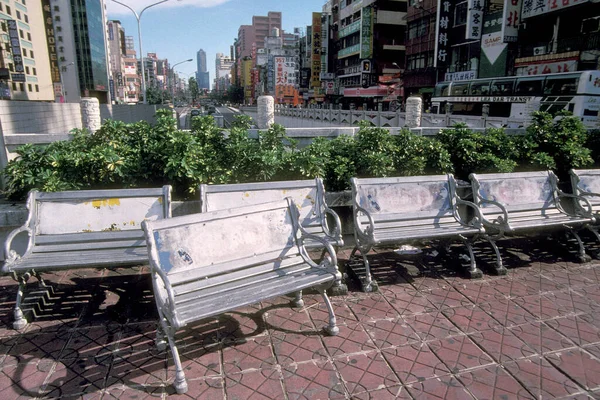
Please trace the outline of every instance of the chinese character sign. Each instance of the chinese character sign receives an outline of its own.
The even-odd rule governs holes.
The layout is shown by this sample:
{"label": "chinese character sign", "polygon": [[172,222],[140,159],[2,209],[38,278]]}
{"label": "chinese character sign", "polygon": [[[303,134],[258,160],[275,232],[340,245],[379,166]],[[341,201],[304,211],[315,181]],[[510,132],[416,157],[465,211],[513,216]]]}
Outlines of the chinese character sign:
{"label": "chinese character sign", "polygon": [[449,39],[448,39],[453,13],[453,2],[450,0],[438,0],[438,10],[439,16],[436,29],[437,34],[436,37],[436,55],[434,59],[434,66],[446,66],[451,62],[450,58]]}
{"label": "chinese character sign", "polygon": [[321,41],[321,13],[313,12],[312,15],[312,49],[311,65],[312,69],[311,76],[311,87],[316,88],[321,86],[320,78],[321,68],[321,58],[320,51],[322,46]]}
{"label": "chinese character sign", "polygon": [[[61,78],[60,73],[56,46],[53,26],[52,17],[49,0],[42,0],[43,10],[43,16],[46,33],[47,45],[50,62],[50,65],[52,82],[56,83],[61,82]],[[112,32],[112,28],[109,24],[109,32]]]}
{"label": "chinese character sign", "polygon": [[361,33],[361,37],[360,56],[363,59],[372,57],[373,51],[373,9],[370,7],[366,7],[362,9]]}
{"label": "chinese character sign", "polygon": [[11,77],[14,82],[25,82],[24,68],[22,55],[18,31],[17,24],[15,20],[6,20],[12,51],[13,63],[16,74],[12,74]]}
{"label": "chinese character sign", "polygon": [[483,17],[482,4],[483,0],[468,0],[468,8],[466,30],[466,39],[480,39],[482,34],[482,27]]}
{"label": "chinese character sign", "polygon": [[518,26],[520,22],[520,15],[522,4],[522,0],[504,0],[503,20],[502,31],[503,42],[506,43],[512,42],[516,42],[518,38]]}
{"label": "chinese character sign", "polygon": [[588,2],[590,0],[523,0],[521,12],[521,18],[526,18],[543,14],[555,11],[561,9]]}

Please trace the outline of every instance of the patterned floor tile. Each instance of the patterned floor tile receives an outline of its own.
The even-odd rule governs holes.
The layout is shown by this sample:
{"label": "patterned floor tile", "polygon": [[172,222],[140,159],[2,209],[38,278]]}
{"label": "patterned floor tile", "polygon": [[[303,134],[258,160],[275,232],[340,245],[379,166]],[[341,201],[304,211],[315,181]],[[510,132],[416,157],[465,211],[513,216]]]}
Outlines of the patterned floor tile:
{"label": "patterned floor tile", "polygon": [[348,305],[356,317],[360,321],[368,321],[388,318],[394,318],[398,316],[398,311],[390,305],[384,296],[380,294],[372,294],[362,298],[349,300]]}
{"label": "patterned floor tile", "polygon": [[[305,308],[308,312],[314,324],[317,328],[321,328],[325,326],[329,323],[329,313],[325,304],[320,298],[318,302],[305,306]],[[356,323],[358,320],[346,303],[336,299],[337,298],[331,298],[334,311],[338,325],[346,325],[349,323]]]}
{"label": "patterned floor tile", "polygon": [[345,357],[336,359],[334,363],[345,384],[351,396],[362,393],[400,384],[399,380],[387,364],[381,355],[376,351],[350,355]]}
{"label": "patterned floor tile", "polygon": [[463,373],[457,376],[458,380],[469,390],[476,399],[496,399],[500,400],[509,399],[537,399],[529,391],[499,366],[495,365],[484,368],[481,368],[468,372]]}
{"label": "patterned floor tile", "polygon": [[361,324],[356,323],[345,326],[340,326],[340,333],[336,336],[323,336],[322,339],[328,354],[332,357],[338,357],[347,354],[352,354],[376,349],[375,345]]}
{"label": "patterned floor tile", "polygon": [[531,356],[538,353],[517,336],[508,329],[503,327],[496,327],[496,328],[469,335],[469,337],[497,362],[502,363],[506,361],[519,359]]}
{"label": "patterned floor tile", "polygon": [[406,322],[417,334],[422,341],[428,341],[445,338],[450,336],[461,335],[462,333],[459,329],[455,327],[449,319],[441,312],[430,313],[404,317]]}
{"label": "patterned floor tile", "polygon": [[435,311],[435,307],[427,300],[427,294],[413,289],[393,290],[393,287],[384,287],[380,289],[382,293],[399,315],[402,316],[417,314],[431,312]]}
{"label": "patterned floor tile", "polygon": [[584,274],[582,274],[580,269],[560,269],[562,270],[546,271],[541,274],[545,278],[563,286],[564,288],[568,288],[575,289],[580,287],[587,286],[594,284],[594,281],[590,279]]}
{"label": "patterned floor tile", "polygon": [[260,337],[241,342],[231,343],[223,347],[222,352],[224,374],[229,375],[239,373],[249,370],[257,369],[272,368],[276,361],[271,345],[270,337]]}
{"label": "patterned floor tile", "polygon": [[487,281],[467,282],[458,282],[453,285],[455,289],[475,304],[480,304],[489,302],[507,297],[495,288],[497,280],[495,280],[493,284]]}
{"label": "patterned floor tile", "polygon": [[600,327],[590,324],[587,315],[578,315],[576,316],[569,316],[548,321],[546,321],[546,324],[572,341],[581,346],[582,345],[590,344],[600,342]]}
{"label": "patterned floor tile", "polygon": [[36,362],[24,364],[16,364],[3,366],[0,372],[0,398],[9,399],[25,398],[29,399],[37,397],[42,394],[48,393],[43,389],[47,379],[55,364],[53,360],[47,359],[43,359]]}
{"label": "patterned floor tile", "polygon": [[413,400],[405,386],[395,385],[397,386],[387,386],[383,389],[376,390],[352,395],[352,400],[383,400],[408,399]]}
{"label": "patterned floor tile", "polygon": [[473,399],[472,395],[471,395],[462,383],[452,376],[446,376],[439,378],[431,379],[421,382],[414,383],[406,388],[414,399],[419,400],[423,399],[432,400],[438,399],[443,400],[462,400]]}
{"label": "patterned floor tile", "polygon": [[[152,400],[162,398],[165,393],[167,393],[168,388],[160,386],[133,387],[129,387],[121,385],[117,385],[106,388],[102,393],[102,400],[119,400],[123,399],[130,400]],[[171,393],[176,393],[173,389]],[[218,399],[222,399],[223,395]],[[218,398],[212,398],[216,400]]]}
{"label": "patterned floor tile", "polygon": [[73,331],[68,342],[60,356],[61,359],[86,358],[94,358],[99,361],[103,358],[112,356],[112,351],[115,347],[117,342],[121,337],[121,325],[108,325],[104,327],[85,328]]}
{"label": "patterned floor tile", "polygon": [[[222,372],[221,357],[220,346],[199,347],[197,346],[190,346],[188,347],[178,347],[178,351],[183,369],[188,377],[199,378],[219,376]],[[168,346],[164,353],[164,356],[168,358],[167,380],[174,380],[176,368],[172,360],[171,350]],[[163,356],[162,352],[159,356]]]}
{"label": "patterned floor tile", "polygon": [[342,381],[333,365],[330,361],[320,362],[312,361],[310,362],[294,364],[283,367],[282,373],[286,392],[288,399],[292,400],[325,399],[346,399],[346,392]]}
{"label": "patterned floor tile", "polygon": [[571,379],[587,390],[595,390],[600,389],[600,359],[594,357],[584,350],[576,348],[545,355],[545,358],[552,364]]}
{"label": "patterned floor tile", "polygon": [[317,330],[311,320],[304,308],[292,308],[288,306],[276,306],[270,309],[263,307],[263,310],[267,310],[265,314],[265,323],[270,332],[279,331],[277,332],[294,333],[310,333],[314,334]]}
{"label": "patterned floor tile", "polygon": [[433,289],[427,293],[427,298],[434,307],[439,310],[444,310],[449,308],[453,308],[469,306],[473,304],[471,300],[450,286],[445,286],[447,287]]}
{"label": "patterned floor tile", "polygon": [[513,275],[511,270],[511,274],[504,279],[498,279],[493,281],[492,287],[501,297],[496,296],[495,299],[497,300],[503,297],[512,299],[537,294],[539,294],[539,286],[537,285],[530,286]]}
{"label": "patterned floor tile", "polygon": [[75,398],[100,392],[105,388],[110,367],[109,365],[105,365],[97,364],[93,358],[83,359],[77,359],[65,360],[57,363],[52,373],[48,378],[44,390],[46,398]]}
{"label": "patterned floor tile", "polygon": [[419,337],[413,329],[409,326],[403,318],[397,318],[393,320],[382,320],[366,322],[362,324],[365,329],[377,347],[381,349],[398,346],[420,341]]}
{"label": "patterned floor tile", "polygon": [[496,328],[501,324],[493,318],[477,305],[472,305],[469,306],[443,310],[442,313],[455,325],[464,333],[466,334],[484,331]]}
{"label": "patterned floor tile", "polygon": [[534,350],[540,355],[560,349],[566,349],[574,346],[574,343],[543,322],[536,322],[509,328],[509,331]]}
{"label": "patterned floor tile", "polygon": [[509,299],[503,299],[488,303],[482,304],[480,307],[502,325],[506,327],[510,327],[537,321],[537,319],[526,310],[516,303],[515,300]]}
{"label": "patterned floor tile", "polygon": [[580,393],[581,389],[579,386],[542,357],[530,357],[530,358],[509,362],[504,364],[505,369],[510,373],[537,398],[559,398],[574,394]]}
{"label": "patterned floor tile", "polygon": [[451,372],[444,364],[431,350],[425,343],[415,343],[410,345],[400,346],[396,348],[389,348],[382,351],[382,354],[403,384],[409,384],[424,381],[431,378],[447,375]]}
{"label": "patterned floor tile", "polygon": [[287,365],[296,362],[303,362],[311,360],[328,360],[327,352],[324,347],[320,335],[274,332],[271,336],[272,345],[278,363],[282,365]]}
{"label": "patterned floor tile", "polygon": [[33,334],[33,333],[21,335],[10,349],[9,354],[15,357],[19,363],[35,362],[40,359],[50,359],[57,360],[63,351],[68,342],[72,332],[66,331],[61,331],[55,334],[50,333],[46,334]]}
{"label": "patterned floor tile", "polygon": [[428,343],[429,346],[435,354],[449,369],[453,373],[458,373],[471,368],[484,366],[493,364],[494,360],[477,346],[473,340],[466,336],[457,336]]}
{"label": "patterned floor tile", "polygon": [[263,369],[259,371],[246,371],[242,373],[233,375],[226,375],[225,380],[225,391],[228,399],[237,400],[278,400],[284,398],[284,394],[281,373],[275,369]]}
{"label": "patterned floor tile", "polygon": [[225,341],[236,340],[243,338],[266,335],[267,333],[266,325],[263,319],[263,315],[260,311],[260,306],[254,307],[245,307],[241,309],[218,316],[219,332],[220,339]]}

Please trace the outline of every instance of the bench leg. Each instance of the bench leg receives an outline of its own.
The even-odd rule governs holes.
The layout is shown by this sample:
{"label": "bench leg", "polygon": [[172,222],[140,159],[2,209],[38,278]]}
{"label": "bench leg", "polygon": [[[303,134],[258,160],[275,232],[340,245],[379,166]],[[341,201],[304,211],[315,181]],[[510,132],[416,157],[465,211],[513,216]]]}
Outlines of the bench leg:
{"label": "bench leg", "polygon": [[580,237],[579,234],[572,229],[567,230],[576,240],[579,246],[577,258],[580,263],[585,263],[591,261],[591,257],[587,254],[586,255],[585,248],[583,242]]}
{"label": "bench leg", "polygon": [[504,267],[499,249],[497,245],[493,239],[489,237],[484,237],[485,240],[490,244],[494,251],[496,255],[496,267],[495,271],[497,275],[506,275],[508,270]]}
{"label": "bench leg", "polygon": [[302,291],[298,291],[294,293],[294,298],[292,301],[292,306],[296,308],[300,308],[304,306],[304,302],[302,298]]}
{"label": "bench leg", "polygon": [[[348,288],[346,284],[342,282],[343,278],[342,274],[338,274],[339,276],[334,282],[332,286],[329,290],[331,296],[343,296],[348,294]],[[320,259],[322,261],[326,253],[326,249],[324,249]],[[337,253],[339,249],[337,246],[333,246],[336,253]]]}
{"label": "bench leg", "polygon": [[176,369],[176,375],[174,380],[173,385],[177,393],[180,394],[186,393],[188,390],[188,386],[182,366],[179,354],[177,348],[175,344],[175,329],[167,325],[166,319],[161,315],[160,318],[161,329],[166,333],[167,339],[172,353],[173,359]]}
{"label": "bench leg", "polygon": [[26,327],[27,323],[28,323],[25,317],[21,308],[22,301],[25,287],[27,279],[25,276],[19,276],[18,281],[19,279],[19,284],[18,288],[15,308],[14,313],[14,317],[13,328],[16,330],[21,330]]}
{"label": "bench leg", "polygon": [[[592,226],[588,225],[587,228],[587,229],[591,231],[594,236],[595,236],[599,244],[600,242],[600,232],[599,232],[597,227]],[[593,254],[594,258],[599,259],[600,259],[600,250],[593,252]]]}
{"label": "bench leg", "polygon": [[[362,288],[363,292],[375,292],[378,290],[378,286],[377,282],[373,280],[370,271],[370,265],[366,255],[370,249],[370,248],[363,249],[356,246],[353,250],[350,256],[346,267],[346,271],[352,272],[355,277],[360,281]],[[351,265],[351,261],[358,250],[361,254],[365,270],[364,276],[360,276],[359,274],[352,270]]]}
{"label": "bench leg", "polygon": [[477,279],[482,277],[483,275],[481,270],[477,268],[476,263],[475,257],[471,241],[461,236],[460,238],[464,243],[469,253],[470,261],[470,266],[467,272],[469,278],[473,279]]}
{"label": "bench leg", "polygon": [[318,290],[322,296],[329,313],[329,321],[328,326],[323,328],[326,334],[330,336],[335,336],[339,334],[339,328],[337,327],[337,323],[332,304],[324,289],[320,288]]}
{"label": "bench leg", "polygon": [[165,350],[167,346],[166,334],[165,333],[161,323],[159,322],[157,325],[156,337],[155,342],[157,349],[161,352]]}

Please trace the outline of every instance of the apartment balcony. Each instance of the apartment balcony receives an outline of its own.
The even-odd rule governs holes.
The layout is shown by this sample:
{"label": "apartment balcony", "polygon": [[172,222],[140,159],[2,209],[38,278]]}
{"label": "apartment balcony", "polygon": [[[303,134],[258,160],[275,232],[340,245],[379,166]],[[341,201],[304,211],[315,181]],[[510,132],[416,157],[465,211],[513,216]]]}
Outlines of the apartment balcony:
{"label": "apartment balcony", "polygon": [[343,58],[360,53],[360,43],[345,48],[340,50],[338,53],[338,58]]}
{"label": "apartment balcony", "polygon": [[519,58],[540,57],[540,59],[545,59],[548,55],[556,57],[556,55],[563,53],[568,53],[595,50],[600,49],[600,32],[595,32],[584,36],[580,36],[569,38],[558,39],[557,43],[551,42],[541,42],[519,46]]}

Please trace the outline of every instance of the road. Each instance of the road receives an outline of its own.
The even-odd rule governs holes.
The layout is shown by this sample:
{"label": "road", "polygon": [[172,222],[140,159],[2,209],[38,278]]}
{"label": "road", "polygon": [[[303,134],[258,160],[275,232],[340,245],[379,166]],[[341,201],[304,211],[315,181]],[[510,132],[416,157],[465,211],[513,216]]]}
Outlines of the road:
{"label": "road", "polygon": [[227,129],[234,120],[235,115],[239,115],[242,114],[238,111],[232,111],[230,108],[226,107],[217,107],[217,112],[223,115],[224,121],[224,127]]}
{"label": "road", "polygon": [[[235,115],[239,115],[242,114],[238,111],[234,111],[227,107],[216,107],[216,111],[215,116],[218,116],[222,115],[224,120],[224,127],[227,129],[234,120]],[[175,109],[178,112],[180,125],[180,129],[190,129],[190,117],[191,107],[179,107]]]}

